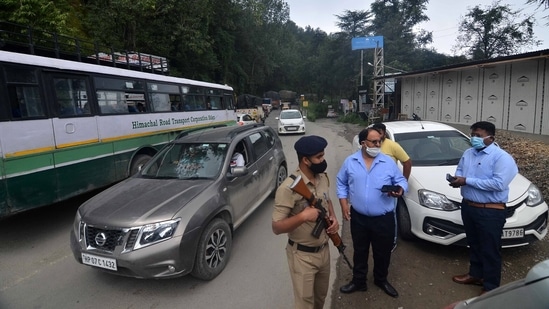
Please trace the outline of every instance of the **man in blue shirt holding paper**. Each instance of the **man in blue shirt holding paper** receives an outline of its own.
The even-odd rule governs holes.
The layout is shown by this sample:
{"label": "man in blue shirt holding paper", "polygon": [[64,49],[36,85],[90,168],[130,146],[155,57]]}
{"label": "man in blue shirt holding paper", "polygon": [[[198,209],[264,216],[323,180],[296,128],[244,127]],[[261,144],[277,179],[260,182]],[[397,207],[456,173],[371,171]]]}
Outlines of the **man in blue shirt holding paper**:
{"label": "man in blue shirt holding paper", "polygon": [[[398,297],[398,292],[387,280],[388,272],[395,233],[395,222],[394,218],[395,206],[394,199],[400,197],[408,188],[407,181],[392,158],[380,152],[382,134],[374,128],[369,127],[359,132],[359,141],[361,149],[346,159],[337,175],[337,194],[341,206],[343,218],[350,221],[354,252],[353,257],[354,264],[352,281],[340,288],[341,293],[348,293],[367,290],[366,280],[368,268],[368,259],[370,244],[372,249],[374,264],[373,270],[374,284],[381,288],[384,292],[393,297]],[[382,188],[385,186],[398,186],[387,191]]]}
{"label": "man in blue shirt holding paper", "polygon": [[450,179],[450,186],[461,189],[463,200],[461,206],[461,213],[468,244],[470,248],[470,261],[469,272],[465,274],[454,276],[453,281],[457,283],[482,285],[481,295],[499,286],[501,278],[501,237],[506,218],[506,205],[508,201],[509,185],[518,172],[518,168],[513,157],[494,143],[495,137],[495,126],[492,122],[481,121],[474,123],[471,127],[471,143],[472,147],[464,152],[457,167],[455,179]]}

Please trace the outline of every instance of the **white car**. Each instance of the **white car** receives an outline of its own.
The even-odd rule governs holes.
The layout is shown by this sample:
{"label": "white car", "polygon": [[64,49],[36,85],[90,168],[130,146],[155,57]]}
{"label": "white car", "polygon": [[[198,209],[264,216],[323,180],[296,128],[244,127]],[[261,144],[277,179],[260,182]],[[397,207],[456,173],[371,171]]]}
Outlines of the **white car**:
{"label": "white car", "polygon": [[248,114],[237,114],[237,124],[239,125],[254,124],[258,123],[252,118],[252,116]]}
{"label": "white car", "polygon": [[[459,161],[463,152],[470,147],[469,137],[460,131],[446,124],[427,121],[396,121],[394,122],[385,122],[387,137],[399,143],[412,159],[412,170],[409,180],[409,191],[398,201],[397,208],[399,233],[402,239],[410,240],[416,237],[432,242],[444,245],[466,245],[466,237],[461,217],[460,208],[461,197],[460,190],[449,186],[445,174],[454,175]],[[519,174],[511,181],[507,210],[507,217],[502,237],[502,247],[523,246],[545,237],[547,233],[548,207],[539,189],[526,178]],[[352,142],[355,149],[360,149],[357,135]]]}
{"label": "white car", "polygon": [[304,120],[306,117],[302,115],[300,111],[295,109],[288,109],[286,110],[282,110],[279,116],[275,118],[278,122],[278,131],[277,129],[279,135],[284,134],[295,133],[306,134],[306,128]]}

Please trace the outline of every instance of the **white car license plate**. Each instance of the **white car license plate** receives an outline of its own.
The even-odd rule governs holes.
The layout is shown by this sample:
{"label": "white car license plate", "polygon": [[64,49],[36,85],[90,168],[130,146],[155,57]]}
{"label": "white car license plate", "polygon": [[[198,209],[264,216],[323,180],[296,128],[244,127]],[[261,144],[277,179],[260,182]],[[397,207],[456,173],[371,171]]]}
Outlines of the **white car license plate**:
{"label": "white car license plate", "polygon": [[290,131],[296,131],[297,129],[297,127],[287,127],[287,130]]}
{"label": "white car license plate", "polygon": [[517,228],[515,229],[504,229],[502,235],[502,239],[519,238],[525,237],[524,236],[524,229],[522,228]]}
{"label": "white car license plate", "polygon": [[83,264],[102,268],[117,271],[117,264],[115,259],[107,258],[102,257],[84,253],[82,253],[82,258]]}

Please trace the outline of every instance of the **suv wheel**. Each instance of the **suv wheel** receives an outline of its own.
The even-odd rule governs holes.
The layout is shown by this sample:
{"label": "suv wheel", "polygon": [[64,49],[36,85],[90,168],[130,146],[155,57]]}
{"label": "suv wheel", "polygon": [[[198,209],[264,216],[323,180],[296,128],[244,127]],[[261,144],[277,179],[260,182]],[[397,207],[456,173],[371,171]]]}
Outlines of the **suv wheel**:
{"label": "suv wheel", "polygon": [[282,164],[281,164],[278,169],[276,176],[275,185],[271,193],[271,197],[275,197],[277,189],[288,176],[286,167]]}
{"label": "suv wheel", "polygon": [[232,237],[230,228],[226,221],[219,218],[216,218],[208,224],[200,238],[194,266],[191,275],[199,279],[206,280],[211,280],[221,273],[221,272],[225,267],[230,256],[232,245]]}
{"label": "suv wheel", "polygon": [[398,199],[397,207],[398,229],[400,237],[405,240],[413,240],[414,236],[411,230],[411,221],[410,217],[409,212],[405,203],[402,198]]}

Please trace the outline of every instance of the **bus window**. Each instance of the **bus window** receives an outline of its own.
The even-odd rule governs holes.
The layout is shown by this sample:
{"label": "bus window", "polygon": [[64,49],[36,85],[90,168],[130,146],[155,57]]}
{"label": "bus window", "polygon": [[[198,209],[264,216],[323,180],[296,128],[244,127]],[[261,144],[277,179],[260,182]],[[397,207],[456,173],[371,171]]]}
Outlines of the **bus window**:
{"label": "bus window", "polygon": [[183,110],[183,108],[181,100],[181,96],[179,94],[175,95],[173,94],[168,97],[170,97],[171,111],[179,111]]}
{"label": "bus window", "polygon": [[151,93],[150,95],[149,93],[152,110],[152,111],[156,112],[167,111],[171,111],[171,103],[168,94],[158,93]]}
{"label": "bus window", "polygon": [[224,94],[223,99],[223,106],[227,109],[231,110],[235,108],[234,105],[233,98],[231,94]]}
{"label": "bus window", "polygon": [[35,117],[44,116],[44,114],[42,106],[38,87],[9,86],[10,106],[11,104],[12,117],[15,119],[20,119],[31,118]]}
{"label": "bus window", "polygon": [[207,98],[207,102],[209,102],[211,107],[211,108],[208,109],[224,109],[222,105],[221,98],[222,97],[216,97],[212,96]]}
{"label": "bus window", "polygon": [[139,111],[136,105],[138,101],[140,102],[144,101],[144,88],[145,82],[140,80],[128,79],[121,79],[101,77],[95,77],[94,80],[100,110],[102,114],[119,114],[136,113]]}
{"label": "bus window", "polygon": [[128,105],[126,101],[126,92],[110,91],[97,91],[97,95],[98,103],[100,110],[102,114],[125,114],[129,113],[129,109]]}
{"label": "bus window", "polygon": [[22,67],[5,66],[5,72],[12,116],[15,119],[22,119],[45,116],[43,104],[40,94],[38,83],[35,70]]}
{"label": "bus window", "polygon": [[60,116],[92,115],[88,103],[88,92],[86,80],[81,78],[54,78],[55,92],[57,106],[57,110]]}
{"label": "bus window", "polygon": [[166,84],[158,83],[147,83],[152,110],[153,112],[172,111],[179,111],[184,109],[181,105],[181,97],[180,90],[179,86],[175,85]]}

